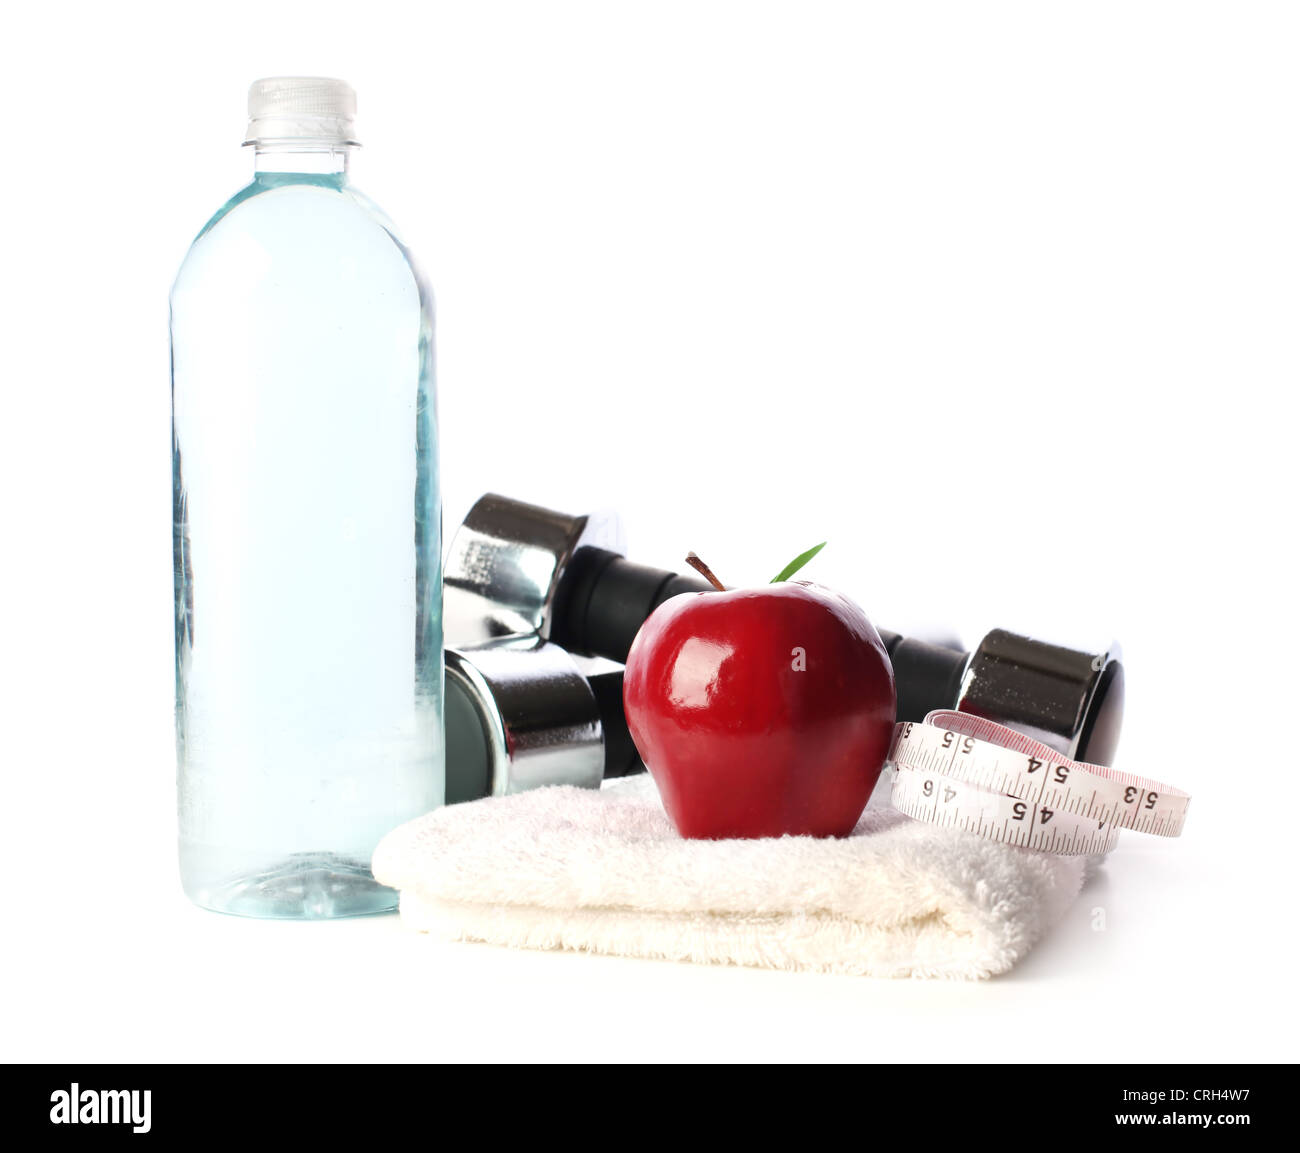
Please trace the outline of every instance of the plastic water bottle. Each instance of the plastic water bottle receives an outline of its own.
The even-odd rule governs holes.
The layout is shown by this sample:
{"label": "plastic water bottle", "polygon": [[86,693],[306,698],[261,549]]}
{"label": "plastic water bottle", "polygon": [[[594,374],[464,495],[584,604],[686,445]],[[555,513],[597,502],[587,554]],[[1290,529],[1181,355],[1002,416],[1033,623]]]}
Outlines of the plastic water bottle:
{"label": "plastic water bottle", "polygon": [[256,82],[248,93],[255,176],[205,226],[189,250],[171,294],[176,675],[180,857],[184,890],[200,906],[232,913],[273,917],[326,917],[391,910],[397,897],[370,875],[370,854],[382,834],[444,801],[440,547],[431,296],[389,221],[349,183],[356,95],[340,80],[280,77]]}

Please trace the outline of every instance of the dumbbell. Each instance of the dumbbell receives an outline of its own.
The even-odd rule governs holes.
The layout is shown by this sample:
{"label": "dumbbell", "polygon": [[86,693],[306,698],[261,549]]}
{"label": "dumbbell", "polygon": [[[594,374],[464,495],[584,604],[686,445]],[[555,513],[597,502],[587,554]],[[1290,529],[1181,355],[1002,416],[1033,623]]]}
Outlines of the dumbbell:
{"label": "dumbbell", "polygon": [[[678,593],[708,591],[712,587],[700,577],[642,565],[626,559],[622,525],[612,513],[573,516],[490,493],[475,503],[450,543],[444,574],[444,625],[449,645],[456,647],[541,639],[577,654],[623,662],[639,627],[657,606]],[[1112,762],[1122,722],[1124,677],[1117,647],[1095,653],[1055,645],[995,628],[970,653],[880,630],[894,667],[899,721],[920,720],[932,709],[960,709],[1025,731],[1070,757],[1106,765]]]}
{"label": "dumbbell", "polygon": [[446,650],[445,708],[447,747],[446,801],[452,803],[555,784],[597,787],[603,779],[629,775],[643,769],[626,724],[622,703],[622,669],[585,676],[570,655],[559,646],[532,638],[495,641],[481,646]]}

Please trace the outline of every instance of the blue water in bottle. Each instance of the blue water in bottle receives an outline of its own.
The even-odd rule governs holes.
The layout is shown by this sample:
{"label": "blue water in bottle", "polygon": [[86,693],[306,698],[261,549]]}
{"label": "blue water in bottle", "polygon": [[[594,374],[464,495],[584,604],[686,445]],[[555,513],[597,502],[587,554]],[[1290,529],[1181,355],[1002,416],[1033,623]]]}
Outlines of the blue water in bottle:
{"label": "blue water in bottle", "polygon": [[258,81],[250,92],[250,141],[256,156],[254,179],[215,215],[192,244],[171,294],[177,745],[181,875],[187,894],[202,907],[252,916],[308,918],[375,912],[394,908],[397,894],[372,880],[369,855],[384,832],[443,803],[443,767],[440,527],[431,297],[389,221],[348,182],[355,97],[340,81],[292,78]]}

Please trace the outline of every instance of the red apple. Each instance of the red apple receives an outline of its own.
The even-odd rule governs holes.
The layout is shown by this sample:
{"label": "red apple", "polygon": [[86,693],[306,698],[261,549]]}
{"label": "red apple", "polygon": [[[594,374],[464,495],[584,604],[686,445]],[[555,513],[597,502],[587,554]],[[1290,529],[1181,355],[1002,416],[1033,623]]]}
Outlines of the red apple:
{"label": "red apple", "polygon": [[849,599],[817,585],[799,581],[731,591],[684,593],[665,602],[646,620],[629,652],[624,677],[624,707],[634,743],[655,781],[666,810],[680,834],[689,838],[747,838],[784,835],[843,836],[851,831],[865,807],[887,755],[895,718],[895,690],[891,664],[881,639],[861,609]]}

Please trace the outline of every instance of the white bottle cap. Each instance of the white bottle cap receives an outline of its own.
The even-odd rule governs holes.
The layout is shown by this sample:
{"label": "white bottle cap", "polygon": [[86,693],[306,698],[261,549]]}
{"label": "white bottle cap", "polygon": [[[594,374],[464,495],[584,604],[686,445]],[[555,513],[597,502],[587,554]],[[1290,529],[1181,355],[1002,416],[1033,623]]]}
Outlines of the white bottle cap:
{"label": "white bottle cap", "polygon": [[342,80],[319,77],[272,77],[257,80],[250,87],[248,95],[249,124],[244,144],[310,141],[356,146],[354,123],[357,96],[351,86]]}

